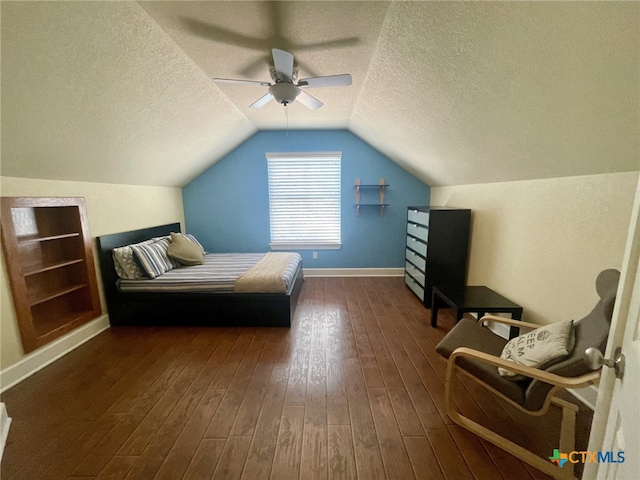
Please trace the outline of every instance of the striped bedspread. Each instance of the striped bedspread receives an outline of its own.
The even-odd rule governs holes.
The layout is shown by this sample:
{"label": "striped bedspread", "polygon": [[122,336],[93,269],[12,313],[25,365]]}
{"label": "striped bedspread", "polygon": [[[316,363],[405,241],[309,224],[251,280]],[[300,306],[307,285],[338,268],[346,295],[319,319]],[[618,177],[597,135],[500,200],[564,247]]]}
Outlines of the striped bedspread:
{"label": "striped bedspread", "polygon": [[[265,253],[211,253],[205,255],[203,265],[187,266],[175,268],[154,279],[127,280],[123,279],[119,280],[119,289],[123,292],[234,292],[234,281],[265,257]],[[293,280],[296,271],[301,259],[300,255],[295,253],[283,276],[287,289]]]}

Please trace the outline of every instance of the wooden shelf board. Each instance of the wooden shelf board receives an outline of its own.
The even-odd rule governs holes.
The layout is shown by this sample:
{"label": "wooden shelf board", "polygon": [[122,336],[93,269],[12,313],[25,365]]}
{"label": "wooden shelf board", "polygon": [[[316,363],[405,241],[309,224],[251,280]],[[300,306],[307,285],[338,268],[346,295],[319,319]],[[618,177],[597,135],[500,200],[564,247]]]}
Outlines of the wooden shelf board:
{"label": "wooden shelf board", "polygon": [[37,342],[40,344],[45,344],[49,342],[51,337],[56,338],[74,328],[76,323],[82,320],[90,312],[85,310],[80,311],[68,312],[53,319],[44,319],[34,320],[34,328],[36,332]]}
{"label": "wooden shelf board", "polygon": [[26,243],[41,242],[61,239],[77,237],[81,234],[78,232],[74,232],[72,233],[62,234],[45,236],[41,236],[35,235],[29,236],[17,237],[18,243]]}
{"label": "wooden shelf board", "polygon": [[39,264],[26,266],[24,272],[23,271],[24,276],[28,276],[33,275],[47,271],[56,269],[83,262],[85,260],[81,258],[79,259],[65,260],[61,261]]}
{"label": "wooden shelf board", "polygon": [[37,299],[29,301],[32,307],[73,292],[79,290],[88,286],[87,284],[78,284],[76,285],[68,286],[62,289],[57,288],[45,289],[38,291],[36,295]]}

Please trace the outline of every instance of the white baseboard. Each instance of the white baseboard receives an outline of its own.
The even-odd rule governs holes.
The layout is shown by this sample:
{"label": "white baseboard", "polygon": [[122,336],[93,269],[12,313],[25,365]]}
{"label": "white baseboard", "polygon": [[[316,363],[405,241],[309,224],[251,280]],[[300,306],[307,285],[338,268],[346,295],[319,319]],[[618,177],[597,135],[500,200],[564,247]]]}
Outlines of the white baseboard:
{"label": "white baseboard", "polygon": [[578,389],[568,389],[569,393],[570,393],[592,410],[595,411],[595,407],[598,393],[598,388],[594,384],[584,388]]}
{"label": "white baseboard", "polygon": [[110,327],[108,316],[106,314],[82,326],[46,345],[26,356],[18,362],[5,369],[0,372],[0,393],[5,391],[58,359],[92,338]]}
{"label": "white baseboard", "polygon": [[488,325],[488,327],[492,332],[501,337],[508,340],[510,336],[510,326],[509,326],[505,324],[494,322],[493,322]]}
{"label": "white baseboard", "polygon": [[[494,322],[490,322],[487,326],[487,328],[497,335],[503,338],[508,340],[510,337],[510,326],[502,323]],[[492,315],[501,316],[505,316],[505,318],[510,318],[510,315],[497,313]],[[478,320],[478,313],[468,313],[473,317]]]}
{"label": "white baseboard", "polygon": [[308,268],[304,267],[303,272],[305,277],[404,277],[404,268]]}
{"label": "white baseboard", "polygon": [[8,416],[5,404],[0,402],[0,461],[1,461],[3,454],[4,449],[8,435],[11,418]]}

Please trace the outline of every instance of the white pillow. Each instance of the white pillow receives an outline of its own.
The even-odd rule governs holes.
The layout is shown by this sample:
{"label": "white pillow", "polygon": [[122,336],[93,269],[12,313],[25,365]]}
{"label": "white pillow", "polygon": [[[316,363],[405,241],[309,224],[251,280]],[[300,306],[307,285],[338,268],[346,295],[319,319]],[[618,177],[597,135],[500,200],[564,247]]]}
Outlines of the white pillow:
{"label": "white pillow", "polygon": [[[535,368],[544,369],[570,355],[575,347],[575,331],[572,320],[562,322],[558,322],[543,326],[532,331],[521,335],[509,341],[503,349],[500,358],[510,360],[522,365],[530,366]],[[505,378],[516,381],[529,378],[498,366],[498,373]]]}

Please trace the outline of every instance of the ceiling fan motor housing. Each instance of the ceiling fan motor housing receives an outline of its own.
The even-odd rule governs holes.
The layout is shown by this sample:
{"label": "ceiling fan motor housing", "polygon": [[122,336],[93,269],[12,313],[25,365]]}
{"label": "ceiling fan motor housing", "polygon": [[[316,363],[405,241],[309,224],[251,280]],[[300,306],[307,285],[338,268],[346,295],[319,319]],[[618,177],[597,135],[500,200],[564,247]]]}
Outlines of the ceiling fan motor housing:
{"label": "ceiling fan motor housing", "polygon": [[270,76],[275,83],[282,82],[290,81],[295,82],[298,77],[298,66],[294,61],[293,69],[290,74],[291,78],[288,77],[286,73],[281,72],[277,71],[273,64],[269,66]]}
{"label": "ceiling fan motor housing", "polygon": [[269,90],[278,103],[285,105],[294,102],[296,98],[300,93],[300,89],[291,83],[289,82],[279,82],[281,83],[276,83],[270,86]]}

